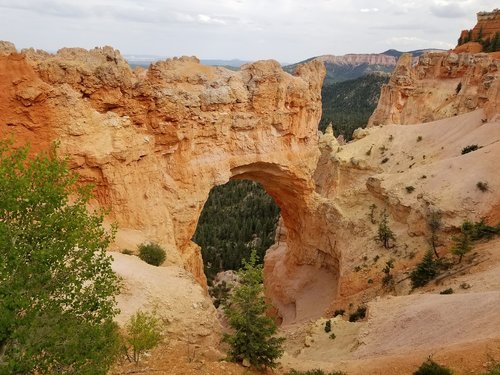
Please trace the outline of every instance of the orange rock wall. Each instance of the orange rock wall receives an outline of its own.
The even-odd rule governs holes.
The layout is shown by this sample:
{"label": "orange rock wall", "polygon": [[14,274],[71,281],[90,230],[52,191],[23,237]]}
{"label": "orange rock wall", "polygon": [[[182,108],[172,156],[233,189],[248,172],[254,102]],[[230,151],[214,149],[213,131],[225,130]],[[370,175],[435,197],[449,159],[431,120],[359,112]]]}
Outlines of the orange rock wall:
{"label": "orange rock wall", "polygon": [[391,124],[410,124],[428,122],[450,117],[469,112],[484,107],[488,119],[492,119],[498,115],[498,108],[500,104],[500,61],[489,54],[481,53],[477,54],[445,52],[438,53],[427,53],[420,57],[414,66],[410,55],[403,55],[391,77],[389,83],[383,86],[379,102],[376,109],[369,120],[368,126]]}
{"label": "orange rock wall", "polygon": [[45,149],[56,139],[60,142],[59,152],[69,158],[71,167],[82,176],[82,180],[96,185],[97,204],[111,208],[110,221],[116,222],[119,228],[115,249],[134,248],[140,242],[155,241],[166,247],[168,262],[183,265],[204,285],[205,281],[199,247],[191,241],[201,211],[211,188],[234,178],[248,178],[262,183],[281,208],[284,222],[289,231],[288,244],[291,251],[317,247],[314,230],[308,234],[308,226],[315,223],[307,218],[316,210],[317,200],[312,177],[319,154],[317,146],[317,127],[321,114],[321,86],[325,72],[321,63],[315,62],[299,67],[295,76],[285,73],[276,61],[265,61],[243,66],[239,72],[201,65],[196,58],[181,58],[154,63],[148,70],[140,69],[132,71],[119,52],[108,47],[88,51],[81,49],[63,49],[53,56],[42,51],[26,50],[18,55],[12,45],[4,43],[0,47],[0,138],[14,136],[17,144],[30,143],[34,151]]}

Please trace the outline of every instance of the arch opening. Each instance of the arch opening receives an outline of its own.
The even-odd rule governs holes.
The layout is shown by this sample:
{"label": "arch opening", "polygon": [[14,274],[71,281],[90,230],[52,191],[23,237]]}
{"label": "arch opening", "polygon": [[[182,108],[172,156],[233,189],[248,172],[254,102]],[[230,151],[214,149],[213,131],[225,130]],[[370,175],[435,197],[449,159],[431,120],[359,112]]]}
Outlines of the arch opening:
{"label": "arch opening", "polygon": [[[262,186],[259,193],[268,197],[267,203],[274,201],[279,208],[280,216],[279,224],[276,215],[272,231],[264,245],[259,250],[264,264],[265,286],[266,293],[272,302],[284,324],[320,317],[337,295],[339,274],[339,258],[331,244],[319,243],[323,239],[326,230],[324,221],[319,222],[317,195],[309,178],[299,176],[280,164],[260,161],[235,167],[230,170],[229,182],[223,186],[241,183],[241,179],[247,183]],[[219,264],[213,264],[214,257],[206,256],[212,249],[203,249],[198,233],[205,230],[199,229],[207,214],[201,212],[193,241],[201,245],[205,266],[205,274],[210,285],[216,270],[221,268]],[[222,220],[223,213],[214,211],[211,200],[214,192],[222,188],[216,185],[211,191],[203,209],[209,205],[212,210],[210,214]],[[242,257],[234,256],[229,270],[239,268]],[[251,239],[247,239],[244,251],[247,256],[251,250]],[[223,249],[226,253],[239,251],[230,245]],[[206,267],[208,259],[211,259],[210,269]],[[228,238],[228,232],[222,235]],[[277,225],[276,237],[274,234]]]}
{"label": "arch opening", "polygon": [[192,240],[201,247],[204,270],[209,287],[213,282],[219,272],[239,270],[243,260],[248,258],[252,250],[256,250],[259,262],[262,263],[267,249],[274,243],[275,232],[280,211],[273,198],[268,195],[260,183],[250,180],[232,180],[224,184],[212,188],[204,205]]}

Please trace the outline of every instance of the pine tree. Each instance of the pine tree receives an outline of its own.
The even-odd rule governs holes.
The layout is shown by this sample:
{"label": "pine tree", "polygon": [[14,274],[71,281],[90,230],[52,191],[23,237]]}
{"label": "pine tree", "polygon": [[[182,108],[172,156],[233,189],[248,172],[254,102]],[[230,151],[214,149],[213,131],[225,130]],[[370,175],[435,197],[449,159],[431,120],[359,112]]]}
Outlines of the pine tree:
{"label": "pine tree", "polygon": [[432,249],[429,249],[422,260],[417,266],[411,273],[410,276],[412,283],[412,287],[415,288],[422,286],[426,284],[436,276],[437,276],[439,267],[437,262],[434,259],[434,254]]}
{"label": "pine tree", "polygon": [[472,222],[466,221],[462,225],[460,235],[452,238],[454,242],[454,246],[452,247],[451,252],[455,255],[459,257],[458,263],[461,263],[463,256],[471,250],[472,248],[471,234],[474,226]]}
{"label": "pine tree", "polygon": [[438,211],[431,211],[429,214],[427,223],[430,231],[430,236],[429,241],[436,257],[439,258],[439,255],[437,251],[438,241],[438,234],[442,227],[441,213]]}
{"label": "pine tree", "polygon": [[389,249],[390,247],[390,240],[395,240],[394,232],[391,230],[388,224],[388,215],[385,210],[384,210],[381,221],[379,224],[378,231],[378,235],[377,240],[381,242],[383,244],[384,248]]}
{"label": "pine tree", "polygon": [[243,267],[238,273],[241,281],[241,285],[233,289],[232,293],[224,307],[230,325],[234,330],[234,334],[225,334],[224,340],[230,344],[229,357],[232,361],[239,362],[247,361],[257,369],[270,368],[276,367],[276,361],[283,353],[282,345],[285,338],[274,337],[277,328],[272,318],[264,315],[268,308],[263,295],[263,283],[262,266],[257,264],[256,250],[252,250],[249,261],[243,261]]}

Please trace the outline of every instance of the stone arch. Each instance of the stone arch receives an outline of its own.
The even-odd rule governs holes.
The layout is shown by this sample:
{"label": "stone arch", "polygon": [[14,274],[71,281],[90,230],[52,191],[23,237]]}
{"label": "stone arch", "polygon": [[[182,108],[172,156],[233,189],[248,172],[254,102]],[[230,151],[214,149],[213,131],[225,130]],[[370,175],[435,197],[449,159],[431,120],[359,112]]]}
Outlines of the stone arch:
{"label": "stone arch", "polygon": [[[281,287],[302,265],[338,272],[338,257],[328,240],[326,220],[328,207],[314,191],[313,177],[319,157],[317,126],[321,116],[321,89],[325,71],[322,63],[315,61],[299,66],[293,75],[284,72],[278,62],[270,60],[245,65],[237,72],[201,65],[197,59],[184,57],[155,63],[146,70],[132,70],[116,49],[105,47],[88,51],[81,49],[63,49],[55,55],[29,50],[12,59],[0,59],[0,72],[12,72],[0,96],[0,105],[5,109],[0,126],[8,134],[15,134],[21,129],[30,129],[33,149],[42,149],[57,139],[60,143],[59,153],[68,157],[71,169],[80,174],[82,182],[90,182],[96,185],[96,204],[111,209],[110,221],[116,222],[119,229],[114,249],[134,248],[139,242],[157,241],[168,249],[167,263],[183,266],[204,286],[205,281],[199,248],[191,240],[201,211],[211,188],[234,178],[248,178],[260,182],[281,207],[287,232],[287,252],[266,262],[267,270],[274,264],[283,274],[270,270],[266,279],[272,296],[282,301],[283,306],[296,302],[294,291],[307,289],[307,285]],[[37,113],[50,114],[50,121],[45,121],[43,116],[32,116]],[[21,63],[23,69],[11,69]],[[285,288],[293,292],[283,296]]]}

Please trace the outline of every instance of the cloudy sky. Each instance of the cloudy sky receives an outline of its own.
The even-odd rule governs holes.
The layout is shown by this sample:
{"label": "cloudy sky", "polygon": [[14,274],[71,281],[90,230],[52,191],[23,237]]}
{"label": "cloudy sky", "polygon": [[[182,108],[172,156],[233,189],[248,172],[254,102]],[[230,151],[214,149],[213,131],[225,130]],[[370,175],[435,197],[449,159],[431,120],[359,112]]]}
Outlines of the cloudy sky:
{"label": "cloudy sky", "polygon": [[390,48],[409,50],[424,48],[450,48],[455,45],[461,29],[474,27],[477,11],[490,10],[498,6],[498,0],[235,0],[0,0],[0,39],[14,42],[18,48],[33,47],[53,51],[65,46],[76,46],[88,48],[105,45],[112,45],[124,54],[148,54],[166,56],[195,55],[201,58],[240,59],[249,60],[273,58],[283,62],[296,62],[315,55],[381,52]]}

